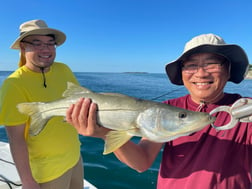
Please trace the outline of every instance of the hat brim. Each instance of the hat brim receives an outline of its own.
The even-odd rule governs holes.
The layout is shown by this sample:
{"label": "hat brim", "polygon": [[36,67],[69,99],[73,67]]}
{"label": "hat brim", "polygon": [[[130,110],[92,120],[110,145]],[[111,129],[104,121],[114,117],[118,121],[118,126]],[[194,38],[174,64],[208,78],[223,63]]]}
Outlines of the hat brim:
{"label": "hat brim", "polygon": [[170,80],[173,84],[179,85],[183,85],[182,74],[182,61],[184,58],[197,53],[213,53],[218,54],[225,57],[226,58],[230,61],[231,68],[229,81],[236,83],[240,83],[245,77],[247,73],[248,69],[249,62],[246,54],[242,48],[240,46],[236,45],[206,45],[208,44],[204,45],[198,46],[185,52],[176,60],[167,64],[166,65],[165,69],[168,76]]}
{"label": "hat brim", "polygon": [[51,35],[51,34],[55,36],[56,45],[59,46],[64,43],[66,39],[66,35],[62,32],[61,31],[50,28],[45,28],[41,29],[37,29],[27,32],[26,32],[18,37],[11,46],[11,49],[20,49],[20,42],[26,37],[32,35]]}

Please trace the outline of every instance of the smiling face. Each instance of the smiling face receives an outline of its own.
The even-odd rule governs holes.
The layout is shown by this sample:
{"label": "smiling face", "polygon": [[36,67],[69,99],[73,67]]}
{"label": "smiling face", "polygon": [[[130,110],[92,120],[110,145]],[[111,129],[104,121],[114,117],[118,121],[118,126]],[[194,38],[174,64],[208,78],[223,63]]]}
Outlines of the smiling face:
{"label": "smiling face", "polygon": [[48,71],[50,66],[53,64],[56,54],[55,43],[56,45],[55,40],[53,36],[36,35],[32,35],[25,38],[24,38],[21,43],[20,41],[21,53],[25,54],[26,62],[25,66],[32,70],[36,72],[40,72],[41,70],[40,69],[41,67],[45,68],[45,71]]}
{"label": "smiling face", "polygon": [[182,78],[184,85],[188,90],[191,95],[193,101],[197,103],[204,102],[208,103],[212,103],[216,102],[221,99],[224,95],[223,90],[230,76],[227,62],[225,58],[215,54],[211,53],[197,53],[199,54],[194,54],[190,56],[183,62],[182,73]]}

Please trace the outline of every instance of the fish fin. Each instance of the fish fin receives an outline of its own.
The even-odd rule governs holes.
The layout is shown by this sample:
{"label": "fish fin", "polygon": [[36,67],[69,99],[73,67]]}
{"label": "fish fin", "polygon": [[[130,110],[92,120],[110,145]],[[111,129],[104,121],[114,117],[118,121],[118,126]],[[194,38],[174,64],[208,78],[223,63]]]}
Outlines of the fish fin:
{"label": "fish fin", "polygon": [[18,109],[20,113],[26,114],[30,116],[30,121],[29,134],[34,136],[39,134],[43,129],[47,123],[50,118],[43,118],[39,106],[45,103],[37,102],[33,102],[31,103],[21,103],[17,105],[17,109]]}
{"label": "fish fin", "polygon": [[110,131],[107,135],[106,137],[104,149],[103,155],[109,154],[110,153],[114,151],[120,147],[132,138],[132,135],[130,135],[126,132],[128,131]]}
{"label": "fish fin", "polygon": [[67,89],[63,92],[62,96],[65,97],[67,97],[77,94],[94,93],[92,91],[86,88],[75,84],[71,82],[67,82]]}

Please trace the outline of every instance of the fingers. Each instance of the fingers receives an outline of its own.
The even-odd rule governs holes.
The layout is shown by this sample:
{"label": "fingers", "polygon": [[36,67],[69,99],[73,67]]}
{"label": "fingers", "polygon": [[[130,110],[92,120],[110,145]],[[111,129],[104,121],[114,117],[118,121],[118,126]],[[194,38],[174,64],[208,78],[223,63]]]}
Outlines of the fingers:
{"label": "fingers", "polygon": [[83,100],[75,105],[76,107],[76,112],[73,111],[73,116],[77,118],[74,123],[74,124],[78,125],[79,129],[79,133],[86,136],[92,136],[95,131],[96,123],[96,113],[92,112],[92,108],[93,104],[90,99],[83,99]]}
{"label": "fingers", "polygon": [[88,123],[90,125],[96,125],[97,115],[97,104],[93,103],[91,103],[90,106],[89,110]]}
{"label": "fingers", "polygon": [[78,99],[80,100],[75,103],[77,104],[72,104],[69,108],[66,113],[66,120],[71,124],[75,126],[78,126],[78,118],[80,110],[81,107],[83,102],[84,102],[84,99],[82,98],[80,99]]}
{"label": "fingers", "polygon": [[75,104],[75,107],[72,113],[72,118],[74,118],[73,123],[79,126],[87,127],[88,125],[89,107],[90,109],[91,100],[89,99],[83,99],[83,98]]}
{"label": "fingers", "polygon": [[66,121],[72,125],[76,129],[78,133],[85,136],[89,136],[101,138],[105,138],[105,136],[109,130],[105,128],[98,125],[97,124],[97,112],[98,108],[96,103],[92,103],[91,99],[85,98],[86,99],[82,98],[79,100],[74,104],[70,106],[66,113]]}
{"label": "fingers", "polygon": [[96,124],[96,112],[97,108],[96,104],[92,103],[92,102],[90,99],[86,98],[87,99],[82,98],[79,100],[74,104],[70,106],[66,113],[66,121],[75,127],[78,133],[83,135],[86,136],[90,136],[94,135]]}
{"label": "fingers", "polygon": [[72,114],[74,106],[74,104],[70,105],[70,106],[66,112],[66,121],[71,124],[72,124]]}

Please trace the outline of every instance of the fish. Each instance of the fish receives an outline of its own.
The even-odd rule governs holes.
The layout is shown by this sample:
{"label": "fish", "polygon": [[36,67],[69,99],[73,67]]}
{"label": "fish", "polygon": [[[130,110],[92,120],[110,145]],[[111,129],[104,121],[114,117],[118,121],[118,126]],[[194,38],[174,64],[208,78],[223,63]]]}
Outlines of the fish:
{"label": "fish", "polygon": [[147,138],[148,140],[159,143],[167,142],[182,136],[186,136],[201,129],[215,121],[215,117],[211,116],[207,113],[191,111],[166,104],[150,100],[146,100],[118,93],[96,93],[84,87],[68,82],[67,89],[63,92],[62,97],[57,100],[49,102],[25,102],[17,105],[18,110],[22,113],[30,116],[30,123],[29,134],[33,136],[38,135],[43,129],[48,121],[54,116],[66,116],[66,112],[70,105],[76,103],[81,98],[88,98],[92,100],[92,102],[96,103],[98,108],[97,113],[97,123],[102,126],[111,129],[106,136],[103,154],[108,154],[114,151],[130,140],[133,136]]}

